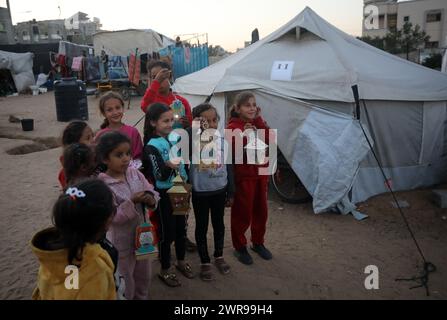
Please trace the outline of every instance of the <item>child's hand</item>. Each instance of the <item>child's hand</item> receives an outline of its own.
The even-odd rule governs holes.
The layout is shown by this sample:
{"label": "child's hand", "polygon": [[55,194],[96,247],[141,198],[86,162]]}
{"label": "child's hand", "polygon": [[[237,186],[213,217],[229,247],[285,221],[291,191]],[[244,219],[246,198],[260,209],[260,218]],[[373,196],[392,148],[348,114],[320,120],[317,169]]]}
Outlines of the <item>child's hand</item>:
{"label": "child's hand", "polygon": [[181,162],[181,158],[173,158],[175,159],[168,160],[166,163],[166,165],[170,168],[175,170],[179,168]]}
{"label": "child's hand", "polygon": [[196,117],[193,119],[193,123],[198,124],[200,124],[201,120],[202,122],[202,117]]}
{"label": "child's hand", "polygon": [[131,199],[135,204],[140,203],[145,203],[146,195],[144,192],[140,192],[133,194],[133,195]]}
{"label": "child's hand", "polygon": [[150,192],[146,191],[145,193],[144,202],[146,204],[150,207],[154,207],[156,203],[156,201],[154,195]]}
{"label": "child's hand", "polygon": [[188,118],[185,116],[184,116],[179,119],[181,120],[179,120],[183,127],[184,128],[188,128],[190,125]]}
{"label": "child's hand", "polygon": [[234,198],[232,197],[228,197],[225,204],[225,207],[229,208],[233,206],[234,202]]}
{"label": "child's hand", "polygon": [[157,74],[154,80],[156,80],[160,83],[161,83],[167,79],[171,78],[170,77],[170,70],[166,68],[162,69],[157,73]]}
{"label": "child's hand", "polygon": [[244,126],[244,131],[249,129],[256,130],[256,127],[251,123],[247,122]]}

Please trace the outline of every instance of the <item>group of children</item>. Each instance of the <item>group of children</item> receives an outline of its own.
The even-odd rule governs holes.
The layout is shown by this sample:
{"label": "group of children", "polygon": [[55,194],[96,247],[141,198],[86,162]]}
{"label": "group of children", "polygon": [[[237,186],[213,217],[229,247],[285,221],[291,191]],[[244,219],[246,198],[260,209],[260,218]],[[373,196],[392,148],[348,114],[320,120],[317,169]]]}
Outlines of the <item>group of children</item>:
{"label": "group of children", "polygon": [[[248,265],[254,263],[247,249],[246,230],[251,227],[252,249],[264,259],[270,260],[273,256],[264,245],[267,217],[267,194],[268,176],[259,175],[257,164],[247,164],[245,155],[243,164],[225,164],[223,153],[219,154],[219,165],[204,169],[199,165],[171,155],[172,148],[179,143],[179,135],[174,132],[174,128],[184,128],[192,136],[192,122],[206,123],[208,128],[217,129],[220,118],[215,108],[210,103],[203,103],[191,110],[187,100],[172,92],[169,81],[170,71],[169,65],[158,61],[149,66],[150,85],[141,103],[145,118],[143,143],[137,129],[123,123],[124,101],[117,93],[109,92],[102,96],[99,103],[100,112],[106,118],[100,129],[93,138],[93,130],[83,121],[72,121],[64,131],[62,140],[64,149],[61,161],[63,167],[58,177],[64,191],[53,207],[53,227],[37,233],[32,240],[32,248],[40,263],[37,287],[33,295],[34,299],[115,299],[120,280],[124,280],[124,299],[149,299],[151,264],[148,259],[138,260],[134,252],[137,227],[149,219],[154,222],[161,266],[158,276],[167,286],[176,287],[182,285],[171,267],[171,244],[175,244],[176,270],[189,279],[195,276],[191,266],[185,259],[187,216],[173,214],[173,209],[168,193],[177,174],[192,184],[192,203],[196,222],[195,238],[201,263],[199,277],[206,282],[214,279],[207,243],[207,234],[210,215],[214,233],[214,263],[220,273],[229,274],[230,267],[223,257],[225,227],[224,220],[224,207],[231,207],[231,233],[235,256],[241,262]],[[262,118],[254,95],[250,92],[243,92],[236,97],[227,129],[269,129]],[[75,266],[80,274],[78,287],[67,287],[67,266]]]}

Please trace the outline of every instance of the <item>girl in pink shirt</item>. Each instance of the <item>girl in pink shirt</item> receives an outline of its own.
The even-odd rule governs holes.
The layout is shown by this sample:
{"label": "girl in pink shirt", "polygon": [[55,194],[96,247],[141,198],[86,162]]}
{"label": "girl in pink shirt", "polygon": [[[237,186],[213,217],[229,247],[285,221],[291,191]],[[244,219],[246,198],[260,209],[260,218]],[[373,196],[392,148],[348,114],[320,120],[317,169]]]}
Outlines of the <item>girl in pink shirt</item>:
{"label": "girl in pink shirt", "polygon": [[141,159],[143,147],[141,137],[137,129],[133,127],[124,124],[122,121],[124,114],[124,101],[120,94],[112,91],[109,91],[102,96],[99,102],[99,108],[101,113],[105,118],[100,131],[96,134],[95,139],[96,144],[101,135],[106,132],[113,131],[118,131],[128,136],[131,141],[131,151],[133,160]]}
{"label": "girl in pink shirt", "polygon": [[148,299],[151,273],[151,265],[150,260],[136,260],[135,245],[136,229],[143,221],[148,220],[147,212],[144,208],[154,210],[158,207],[159,195],[139,171],[129,165],[131,158],[131,144],[129,138],[120,132],[112,131],[102,135],[96,147],[96,153],[102,163],[107,166],[106,172],[101,174],[97,177],[104,181],[114,193],[117,212],[112,221],[107,237],[117,249],[119,253],[118,269],[125,282],[125,298],[129,300],[135,299],[142,300]]}

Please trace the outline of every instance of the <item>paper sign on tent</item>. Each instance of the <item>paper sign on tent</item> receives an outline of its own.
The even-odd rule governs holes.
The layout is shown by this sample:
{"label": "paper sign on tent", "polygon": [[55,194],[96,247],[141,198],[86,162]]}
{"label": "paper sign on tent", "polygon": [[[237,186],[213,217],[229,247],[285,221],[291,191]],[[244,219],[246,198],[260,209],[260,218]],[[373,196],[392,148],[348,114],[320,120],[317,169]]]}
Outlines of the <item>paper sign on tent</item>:
{"label": "paper sign on tent", "polygon": [[271,80],[284,81],[291,81],[294,67],[294,61],[274,61],[273,64],[271,72]]}

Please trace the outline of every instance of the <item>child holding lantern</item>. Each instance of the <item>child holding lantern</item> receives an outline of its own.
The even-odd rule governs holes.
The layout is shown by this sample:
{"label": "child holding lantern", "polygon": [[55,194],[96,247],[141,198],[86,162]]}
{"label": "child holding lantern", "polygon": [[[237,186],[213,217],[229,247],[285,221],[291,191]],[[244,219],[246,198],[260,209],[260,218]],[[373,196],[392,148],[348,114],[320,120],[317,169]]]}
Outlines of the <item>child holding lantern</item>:
{"label": "child holding lantern", "polygon": [[144,130],[144,142],[145,146],[143,160],[143,167],[148,168],[152,179],[155,183],[155,186],[160,195],[160,202],[157,211],[160,223],[159,233],[160,237],[159,245],[160,251],[161,269],[158,277],[167,285],[171,287],[176,287],[181,285],[174,272],[171,271],[171,243],[174,242],[177,260],[176,269],[181,272],[184,276],[190,279],[194,277],[191,267],[185,260],[186,224],[186,215],[173,215],[173,209],[168,192],[174,185],[173,181],[178,171],[184,181],[188,180],[183,162],[177,157],[170,157],[171,148],[178,142],[178,135],[172,133],[174,120],[173,112],[167,105],[160,103],[156,103],[151,105],[146,114]]}
{"label": "child holding lantern", "polygon": [[[185,98],[173,92],[171,88],[170,78],[172,73],[170,65],[164,61],[156,60],[148,62],[147,69],[149,77],[149,86],[141,102],[141,108],[146,114],[152,104],[157,103],[162,103],[167,105],[173,112],[174,121],[173,125],[173,129],[177,129],[181,128],[185,129],[191,126],[192,122],[192,116],[190,104]],[[186,247],[187,251],[192,252],[196,250],[196,245],[186,237]]]}

